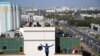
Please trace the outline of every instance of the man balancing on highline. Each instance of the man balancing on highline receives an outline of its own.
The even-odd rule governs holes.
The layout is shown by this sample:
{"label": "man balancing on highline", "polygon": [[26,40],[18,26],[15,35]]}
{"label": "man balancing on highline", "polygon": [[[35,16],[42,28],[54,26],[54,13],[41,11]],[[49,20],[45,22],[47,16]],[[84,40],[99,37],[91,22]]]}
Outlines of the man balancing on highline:
{"label": "man balancing on highline", "polygon": [[49,54],[49,47],[52,47],[54,45],[48,46],[47,42],[44,47],[42,44],[41,46],[45,48],[45,52],[46,56],[50,55]]}

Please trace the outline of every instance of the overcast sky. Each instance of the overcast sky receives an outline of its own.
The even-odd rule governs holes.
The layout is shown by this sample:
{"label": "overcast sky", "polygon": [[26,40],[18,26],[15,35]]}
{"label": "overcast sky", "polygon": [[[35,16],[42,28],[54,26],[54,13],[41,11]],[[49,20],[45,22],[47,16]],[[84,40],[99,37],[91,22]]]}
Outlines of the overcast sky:
{"label": "overcast sky", "polygon": [[87,7],[85,6],[89,7],[93,6],[94,7],[100,7],[100,0],[0,0],[0,1],[4,1],[13,2],[22,6],[23,7],[32,7],[33,6],[39,8],[43,8],[56,7],[66,6],[69,7]]}

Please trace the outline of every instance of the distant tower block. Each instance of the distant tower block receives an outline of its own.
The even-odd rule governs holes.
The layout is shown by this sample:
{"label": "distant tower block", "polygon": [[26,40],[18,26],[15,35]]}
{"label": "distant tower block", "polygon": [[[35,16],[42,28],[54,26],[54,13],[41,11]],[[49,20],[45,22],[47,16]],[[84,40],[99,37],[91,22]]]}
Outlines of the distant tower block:
{"label": "distant tower block", "polygon": [[20,28],[20,18],[21,18],[20,14],[20,10],[18,6],[19,5],[13,4],[15,3],[5,2],[0,2],[0,35],[2,33],[6,33],[7,31],[14,30]]}

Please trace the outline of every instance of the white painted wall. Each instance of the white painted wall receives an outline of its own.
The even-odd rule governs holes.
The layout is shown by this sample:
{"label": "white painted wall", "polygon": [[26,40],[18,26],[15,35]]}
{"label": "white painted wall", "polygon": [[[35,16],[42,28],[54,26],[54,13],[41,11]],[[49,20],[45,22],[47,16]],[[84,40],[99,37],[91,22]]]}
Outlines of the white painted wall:
{"label": "white painted wall", "polygon": [[49,51],[50,53],[49,54],[50,56],[54,56],[55,52],[55,41],[36,41],[32,40],[34,41],[24,41],[24,50],[25,56],[45,56],[45,49],[43,48],[44,49],[40,51],[39,52],[38,47],[40,44],[45,45],[45,43],[49,43],[47,44],[50,45],[54,44],[54,46],[50,47]]}
{"label": "white painted wall", "polygon": [[24,27],[23,30],[21,28],[21,31],[25,31],[23,33],[23,35],[24,39],[27,40],[55,40],[55,27]]}
{"label": "white painted wall", "polygon": [[23,27],[25,28],[21,28],[20,30],[23,34],[24,40],[24,50],[25,56],[45,56],[45,52],[44,47],[42,51],[40,51],[37,49],[40,44],[45,45],[47,42],[49,46],[50,45],[54,44],[54,46],[50,47],[49,51],[50,51],[49,55],[52,56],[55,54],[55,27]]}

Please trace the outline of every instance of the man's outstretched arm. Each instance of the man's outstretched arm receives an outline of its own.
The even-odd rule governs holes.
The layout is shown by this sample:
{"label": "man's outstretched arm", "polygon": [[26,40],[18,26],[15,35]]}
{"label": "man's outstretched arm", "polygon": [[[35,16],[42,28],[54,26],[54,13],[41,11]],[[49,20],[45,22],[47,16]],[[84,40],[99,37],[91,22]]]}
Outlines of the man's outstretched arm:
{"label": "man's outstretched arm", "polygon": [[46,47],[44,45],[40,44],[42,47]]}
{"label": "man's outstretched arm", "polygon": [[50,46],[48,47],[51,47],[53,46],[53,44]]}

